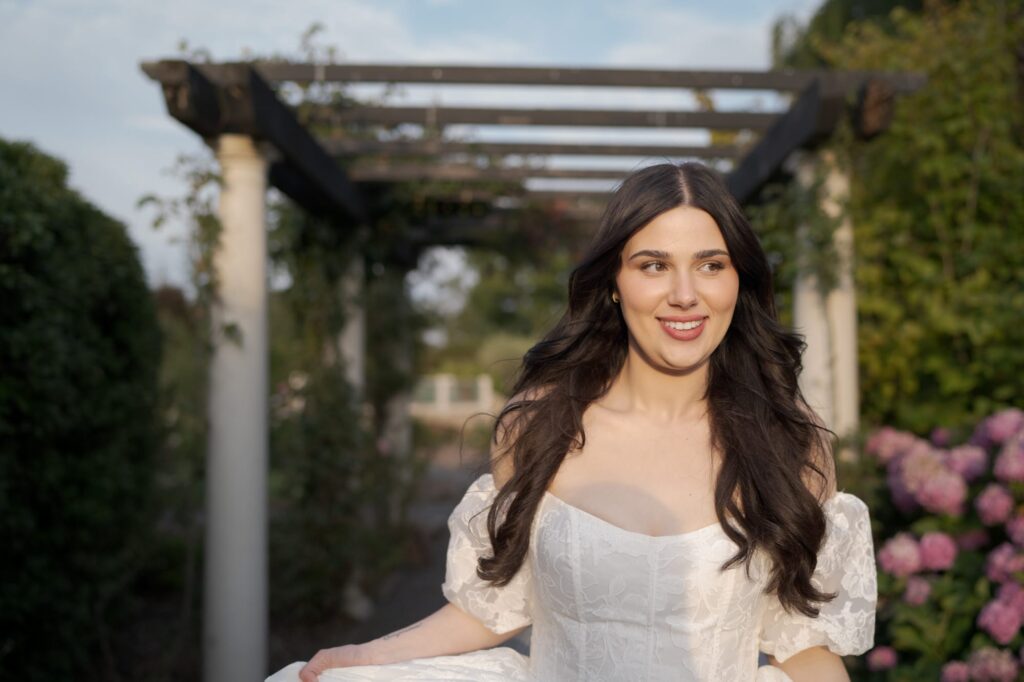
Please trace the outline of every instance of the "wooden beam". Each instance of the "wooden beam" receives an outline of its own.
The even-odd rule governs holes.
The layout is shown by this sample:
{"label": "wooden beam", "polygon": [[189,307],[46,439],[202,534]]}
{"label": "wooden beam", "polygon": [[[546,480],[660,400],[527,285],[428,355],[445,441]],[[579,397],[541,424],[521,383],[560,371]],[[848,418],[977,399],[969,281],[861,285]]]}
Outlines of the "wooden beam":
{"label": "wooden beam", "polygon": [[185,125],[204,138],[212,138],[221,132],[222,122],[220,107],[220,93],[211,81],[188,63],[180,60],[176,61],[144,62],[140,67],[149,78],[160,83],[168,113],[174,118]]}
{"label": "wooden beam", "polygon": [[[227,133],[245,134],[270,143],[278,150],[289,169],[278,166],[270,178],[284,183],[278,188],[301,203],[310,202],[309,209],[321,212],[328,206],[333,213],[340,213],[357,222],[365,222],[364,207],[352,184],[335,160],[324,151],[291,111],[249,64],[194,65],[178,60],[142,64],[143,71],[162,85],[166,104],[170,114],[206,139]],[[308,185],[297,195],[293,194],[301,184],[292,172],[302,175]],[[311,200],[312,192],[322,196]]]}
{"label": "wooden beam", "polygon": [[792,92],[802,91],[813,81],[829,80],[845,91],[854,92],[867,77],[882,77],[899,93],[910,92],[920,87],[919,75],[910,73],[805,71],[797,70],[755,71],[637,69],[623,68],[584,68],[496,66],[352,64],[323,64],[260,62],[255,65],[268,81],[367,83],[402,83],[619,87],[650,88],[778,90]]}
{"label": "wooden beam", "polygon": [[658,145],[541,143],[509,142],[467,142],[432,140],[392,140],[327,139],[321,141],[321,145],[333,156],[385,155],[390,156],[440,156],[460,154],[505,156],[512,155],[611,156],[686,158],[729,159],[739,157],[740,149],[734,146],[678,146],[666,144]]}
{"label": "wooden beam", "polygon": [[629,173],[629,169],[563,169],[520,167],[481,167],[470,165],[405,164],[401,165],[368,162],[355,164],[348,169],[349,176],[356,182],[399,182],[425,180],[460,181],[469,182],[492,181],[503,181],[516,182],[531,178],[589,179],[601,179],[622,180]]}
{"label": "wooden beam", "polygon": [[325,106],[311,108],[311,120],[335,125],[364,124],[391,126],[406,123],[418,124],[430,127],[462,124],[526,126],[616,127],[661,128],[708,128],[726,130],[749,129],[766,129],[776,120],[777,114],[753,112],[656,111],[577,109],[549,109],[410,107],[364,106],[345,108]]}
{"label": "wooden beam", "polygon": [[610,189],[605,191],[597,190],[582,190],[578,191],[556,190],[527,190],[524,194],[524,198],[542,201],[564,201],[576,203],[589,202],[605,202],[610,198],[614,191]]}
{"label": "wooden beam", "polygon": [[895,95],[885,82],[872,80],[867,82],[859,91],[856,104],[853,113],[853,129],[859,138],[867,140],[875,137],[888,129],[895,112]]}
{"label": "wooden beam", "polygon": [[739,203],[745,203],[775,174],[792,151],[816,143],[831,133],[845,108],[845,97],[835,95],[823,96],[818,83],[811,83],[786,113],[773,125],[727,177],[727,185]]}
{"label": "wooden beam", "polygon": [[[177,60],[143,64],[143,70],[162,85],[169,113],[206,138],[225,133],[244,133],[274,143],[283,158],[270,169],[273,183],[315,211],[341,211],[361,220],[362,204],[346,174],[279,99],[259,74],[274,81],[401,82],[405,83],[701,88],[801,90],[800,97],[785,115],[750,112],[653,111],[576,109],[530,109],[403,107],[356,107],[341,109],[324,105],[313,110],[313,120],[340,126],[359,124],[394,126],[409,122],[435,128],[453,124],[539,126],[742,129],[769,130],[729,176],[730,188],[745,201],[779,168],[792,149],[810,145],[831,132],[851,95],[862,93],[857,122],[863,135],[877,134],[887,124],[893,96],[916,90],[926,81],[923,75],[911,73],[793,71],[764,72],[621,69],[571,69],[532,67],[490,67],[351,64],[327,65],[258,63],[193,65]],[[545,154],[613,156],[735,158],[736,149],[649,145],[435,142],[431,141],[361,142],[337,141],[328,143],[337,156],[370,154],[435,156],[457,154],[520,155]],[[469,174],[501,180],[517,177],[570,177],[566,170],[490,169]],[[609,177],[615,170],[584,169],[571,177]],[[442,167],[435,173],[450,179],[467,179],[465,172]],[[422,177],[422,171],[403,167],[386,171],[407,177]],[[374,167],[382,182],[385,171]]]}

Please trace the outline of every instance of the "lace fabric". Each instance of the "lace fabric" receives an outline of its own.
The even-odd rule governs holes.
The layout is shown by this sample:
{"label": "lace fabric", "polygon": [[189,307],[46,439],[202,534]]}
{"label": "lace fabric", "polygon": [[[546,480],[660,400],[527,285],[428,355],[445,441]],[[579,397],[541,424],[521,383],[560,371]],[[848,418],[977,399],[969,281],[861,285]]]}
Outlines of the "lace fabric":
{"label": "lace fabric", "polygon": [[[876,595],[876,573],[867,505],[854,496],[839,492],[823,505],[828,527],[812,582],[823,591],[837,593],[836,599],[822,605],[817,619],[786,612],[775,597],[765,593],[768,559],[760,554],[751,564],[749,575],[741,565],[722,572],[721,566],[737,549],[718,524],[679,535],[655,537],[622,529],[548,494],[544,497],[533,523],[530,552],[522,568],[509,584],[498,589],[476,576],[477,558],[491,554],[485,518],[497,492],[490,474],[475,480],[449,519],[451,534],[443,592],[448,600],[498,634],[533,625],[529,658],[505,648],[388,665],[331,670],[320,680],[510,680],[528,682],[595,682],[676,680],[718,682],[786,682],[789,678],[777,667],[757,667],[759,650],[784,661],[805,648],[821,645],[840,655],[863,653],[873,644]],[[272,682],[294,682],[294,678],[274,676]]]}

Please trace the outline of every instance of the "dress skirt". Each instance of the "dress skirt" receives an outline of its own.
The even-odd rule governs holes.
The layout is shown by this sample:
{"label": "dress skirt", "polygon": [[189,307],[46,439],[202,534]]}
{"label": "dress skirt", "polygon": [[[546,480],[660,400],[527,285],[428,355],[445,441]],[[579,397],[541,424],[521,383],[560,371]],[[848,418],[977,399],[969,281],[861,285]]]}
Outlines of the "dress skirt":
{"label": "dress skirt", "polygon": [[[415,659],[400,663],[328,669],[318,677],[319,682],[530,682],[528,658],[510,648],[500,647],[457,655]],[[298,674],[305,663],[298,662],[289,665],[268,678],[265,682],[299,682]]]}

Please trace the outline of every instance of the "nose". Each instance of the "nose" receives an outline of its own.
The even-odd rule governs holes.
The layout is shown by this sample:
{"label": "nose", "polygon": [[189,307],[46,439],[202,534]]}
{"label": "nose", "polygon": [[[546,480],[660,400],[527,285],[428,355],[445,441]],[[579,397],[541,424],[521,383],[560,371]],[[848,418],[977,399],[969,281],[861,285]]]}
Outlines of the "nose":
{"label": "nose", "polygon": [[669,305],[676,305],[686,309],[696,306],[698,299],[696,288],[691,273],[684,271],[677,271],[674,276],[668,298]]}

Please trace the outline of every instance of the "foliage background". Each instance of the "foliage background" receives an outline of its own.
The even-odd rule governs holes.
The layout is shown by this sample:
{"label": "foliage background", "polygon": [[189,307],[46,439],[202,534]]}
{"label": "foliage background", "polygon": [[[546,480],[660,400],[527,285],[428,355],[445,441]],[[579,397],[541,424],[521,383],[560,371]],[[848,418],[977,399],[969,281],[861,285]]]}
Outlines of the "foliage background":
{"label": "foliage background", "polygon": [[26,680],[96,678],[113,667],[111,613],[148,559],[151,548],[146,536],[155,517],[152,499],[154,454],[160,438],[156,416],[160,339],[155,311],[136,250],[123,225],[107,216],[67,187],[67,167],[27,144],[0,141],[0,368],[0,542],[6,558],[0,567],[0,668],[6,676]]}
{"label": "foliage background", "polygon": [[[915,13],[916,3],[827,2],[789,50],[780,49],[780,65],[819,66],[851,70],[906,70],[926,73],[929,82],[920,92],[899,99],[891,129],[870,142],[856,141],[848,131],[830,144],[851,172],[852,186],[848,208],[855,230],[862,418],[868,425],[888,424],[922,433],[936,426],[966,428],[998,407],[1024,403],[1024,327],[1018,323],[1024,302],[1024,169],[1021,47],[1024,43],[1024,21],[1019,3],[992,1],[954,3],[930,2]],[[759,221],[767,240],[776,245],[786,242],[785,230],[799,210],[800,198],[785,194],[760,209],[769,219]],[[790,265],[793,259],[783,246],[776,255]],[[881,16],[851,22],[874,11]]]}

